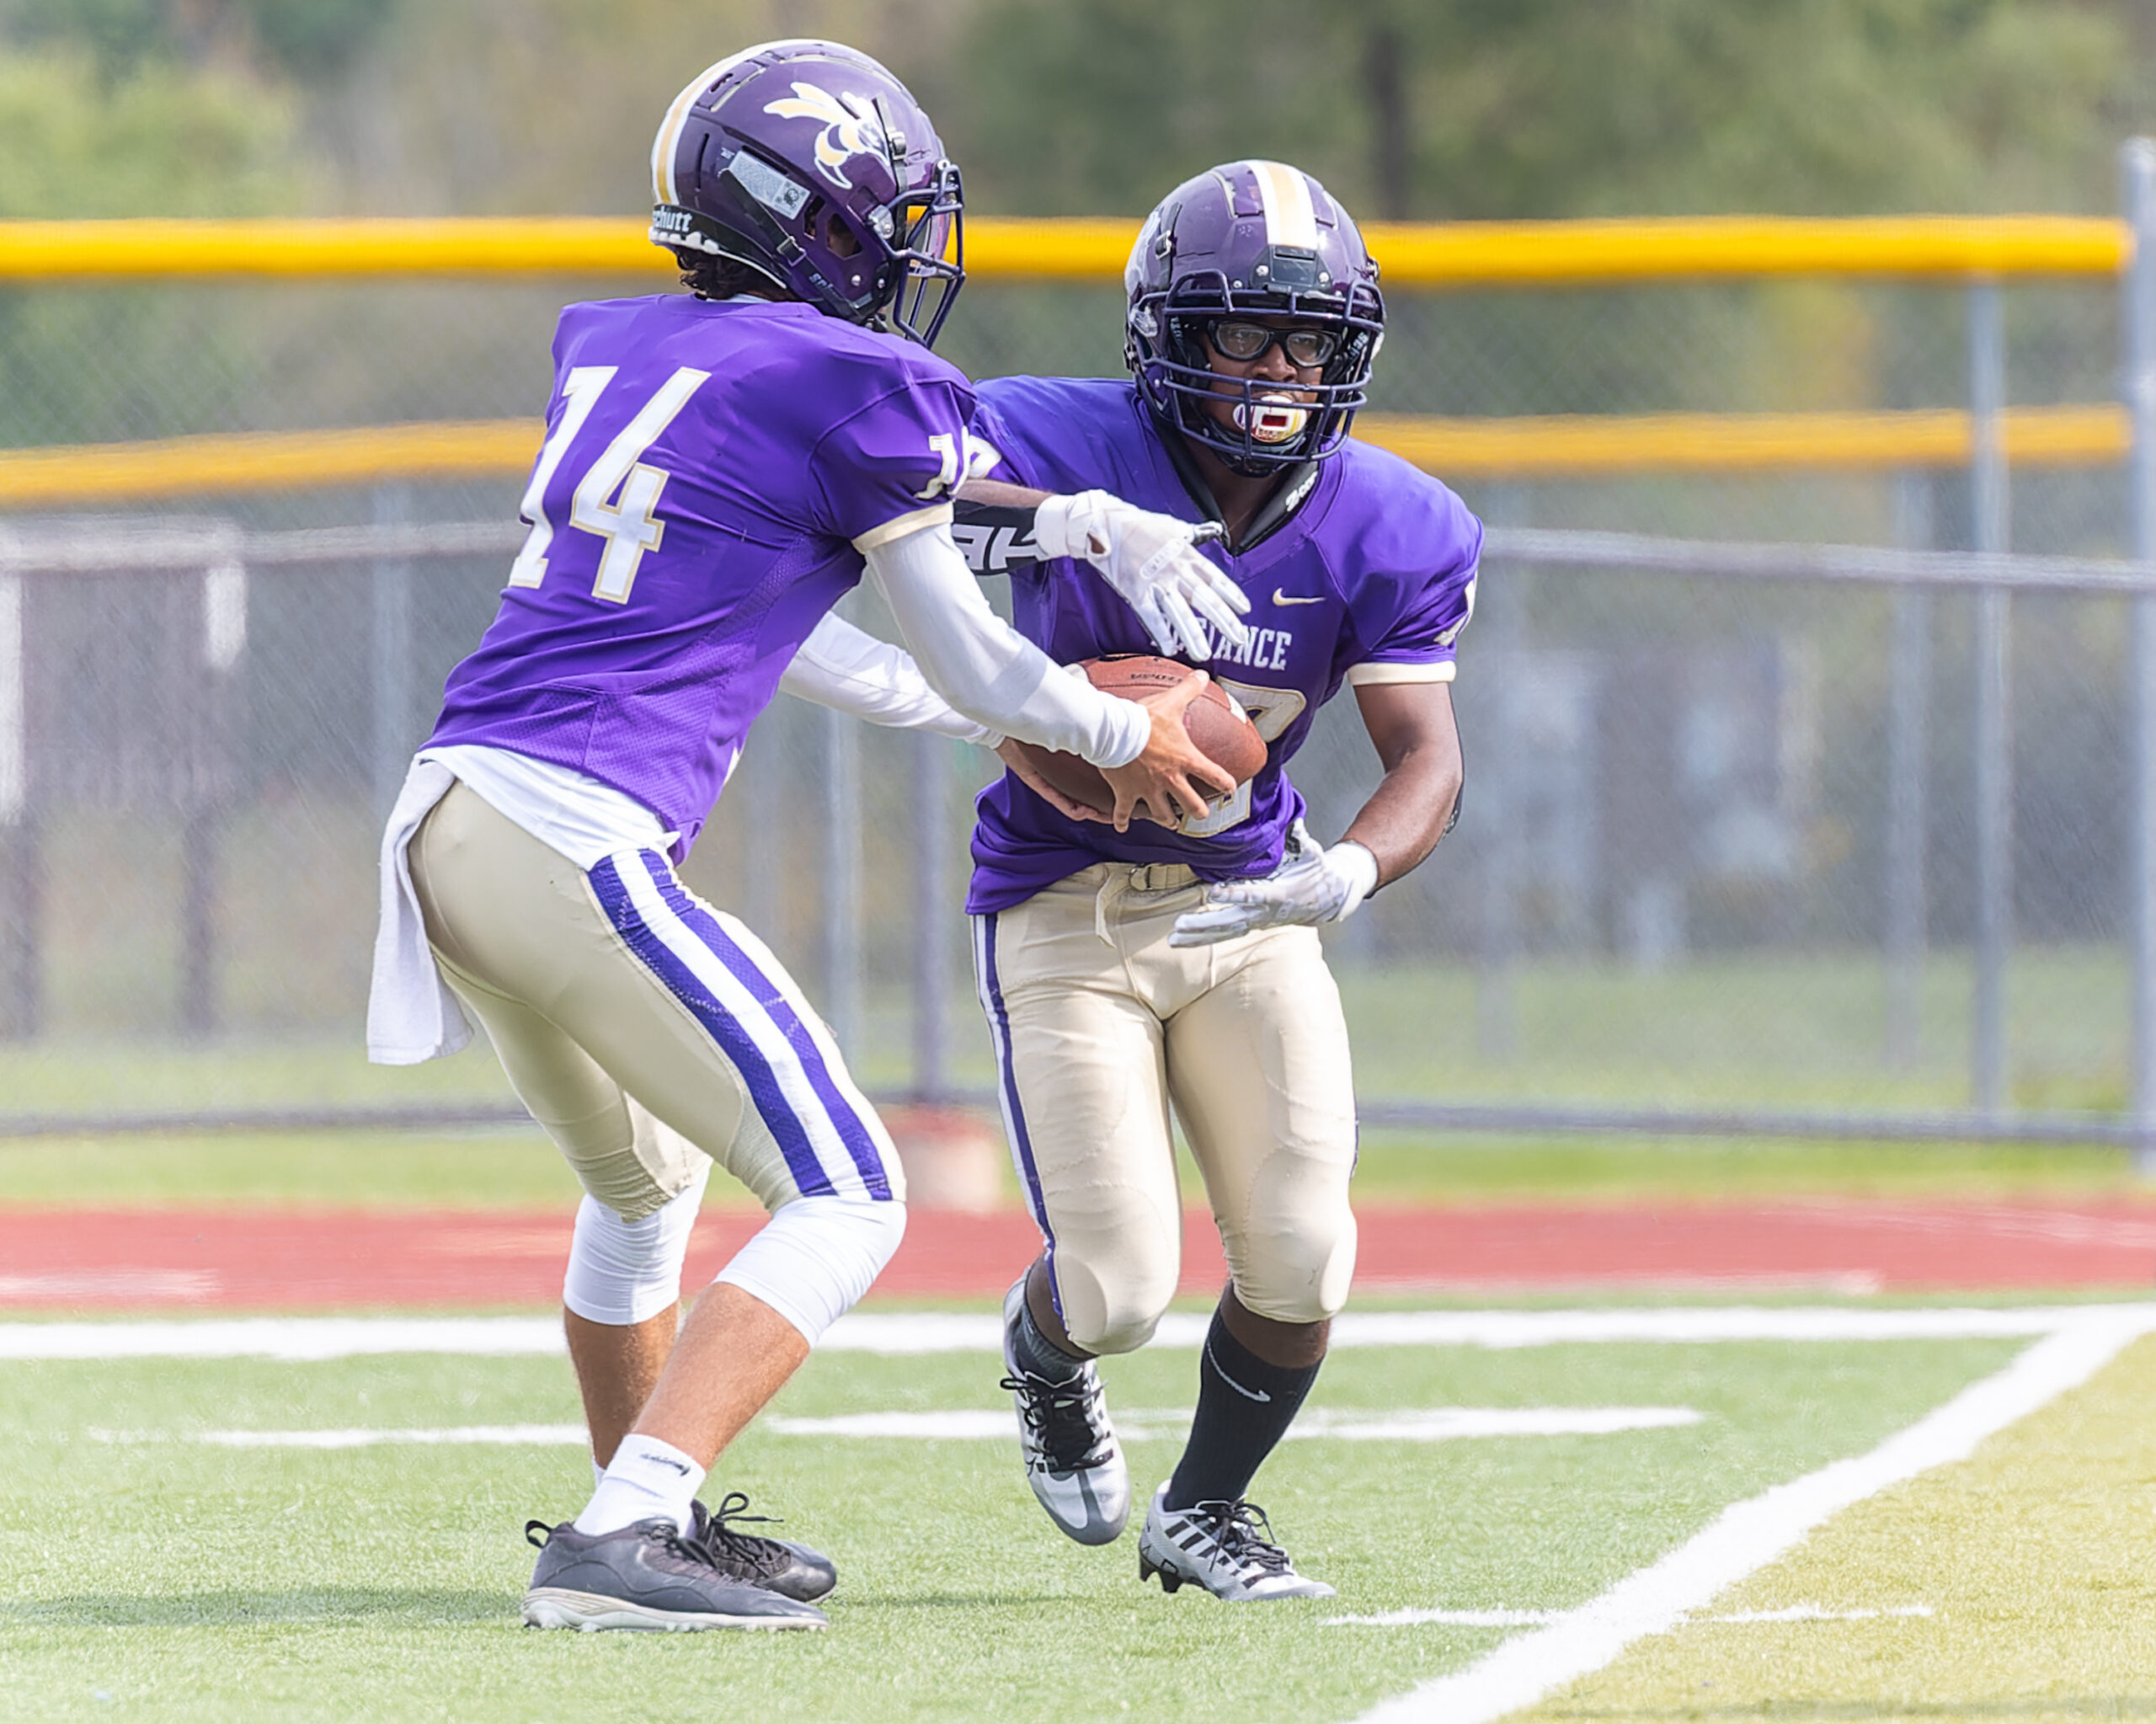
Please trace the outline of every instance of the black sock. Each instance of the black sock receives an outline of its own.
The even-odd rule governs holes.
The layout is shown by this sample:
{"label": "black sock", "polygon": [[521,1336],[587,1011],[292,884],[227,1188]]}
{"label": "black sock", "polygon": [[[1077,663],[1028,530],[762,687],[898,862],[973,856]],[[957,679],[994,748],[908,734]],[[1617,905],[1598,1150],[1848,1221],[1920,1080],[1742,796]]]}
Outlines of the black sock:
{"label": "black sock", "polygon": [[1013,1348],[1017,1364],[1025,1372],[1050,1383],[1066,1383],[1081,1369],[1086,1361],[1083,1357],[1075,1356],[1055,1346],[1041,1329],[1027,1303],[1021,1300],[1021,1314]]}
{"label": "black sock", "polygon": [[1188,1444],[1166,1489],[1166,1503],[1170,1509],[1186,1509],[1201,1502],[1240,1500],[1261,1464],[1283,1438],[1318,1375],[1320,1366],[1283,1367],[1262,1360],[1235,1338],[1216,1310],[1201,1356],[1199,1397]]}

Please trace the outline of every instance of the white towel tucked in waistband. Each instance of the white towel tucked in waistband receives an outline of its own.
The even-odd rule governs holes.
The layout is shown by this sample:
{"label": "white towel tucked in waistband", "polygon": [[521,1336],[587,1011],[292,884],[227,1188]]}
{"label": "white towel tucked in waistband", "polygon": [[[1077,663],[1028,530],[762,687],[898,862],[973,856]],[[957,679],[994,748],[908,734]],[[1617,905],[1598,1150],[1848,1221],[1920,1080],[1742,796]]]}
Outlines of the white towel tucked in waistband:
{"label": "white towel tucked in waistband", "polygon": [[421,822],[457,780],[449,768],[436,761],[414,760],[388,819],[382,840],[380,862],[380,918],[375,947],[367,1024],[368,1059],[374,1064],[409,1065],[456,1052],[467,1044],[473,1033],[459,1003],[440,975],[430,946],[409,870],[406,847]]}

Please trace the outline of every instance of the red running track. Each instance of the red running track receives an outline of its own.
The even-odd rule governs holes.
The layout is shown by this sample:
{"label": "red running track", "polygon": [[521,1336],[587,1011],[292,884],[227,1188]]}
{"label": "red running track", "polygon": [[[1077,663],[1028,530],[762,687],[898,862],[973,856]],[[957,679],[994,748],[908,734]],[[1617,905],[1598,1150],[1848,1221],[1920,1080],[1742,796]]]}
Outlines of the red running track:
{"label": "red running track", "polygon": [[[1921,1204],[1816,1201],[1763,1205],[1561,1206],[1364,1210],[1358,1286],[1481,1294],[1668,1289],[1721,1294],[2148,1287],[2156,1282],[2156,1204]],[[32,1209],[0,1212],[0,1307],[23,1309],[547,1307],[558,1301],[570,1224],[567,1213]],[[903,1248],[878,1285],[879,1295],[976,1298],[1001,1292],[1035,1252],[1038,1236],[1022,1213],[973,1214],[915,1209]],[[695,1233],[686,1285],[702,1285],[760,1220],[755,1212],[711,1210]],[[1183,1290],[1209,1293],[1224,1275],[1217,1239],[1205,1213],[1187,1215]]]}

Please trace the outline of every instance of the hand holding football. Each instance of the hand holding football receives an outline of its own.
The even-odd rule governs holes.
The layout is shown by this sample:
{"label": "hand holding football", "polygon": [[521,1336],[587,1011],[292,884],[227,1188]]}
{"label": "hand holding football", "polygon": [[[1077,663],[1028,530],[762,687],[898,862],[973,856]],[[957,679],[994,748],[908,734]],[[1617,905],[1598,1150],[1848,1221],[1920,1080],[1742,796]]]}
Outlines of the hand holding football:
{"label": "hand holding football", "polygon": [[[1183,713],[1186,732],[1197,749],[1232,776],[1240,787],[1265,765],[1267,747],[1238,702],[1219,683],[1209,681]],[[1078,665],[1096,687],[1136,701],[1178,685],[1200,673],[1180,661],[1143,654],[1120,654],[1084,660]],[[1116,799],[1100,769],[1075,754],[1051,750],[1012,739],[1031,768],[1055,789],[1086,807],[1105,813],[1113,811]]]}

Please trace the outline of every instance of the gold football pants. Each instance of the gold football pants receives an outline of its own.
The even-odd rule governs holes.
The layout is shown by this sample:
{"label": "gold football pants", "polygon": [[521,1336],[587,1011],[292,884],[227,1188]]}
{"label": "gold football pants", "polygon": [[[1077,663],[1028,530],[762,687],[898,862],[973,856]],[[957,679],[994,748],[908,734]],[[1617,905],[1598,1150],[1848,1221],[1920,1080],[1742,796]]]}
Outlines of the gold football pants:
{"label": "gold football pants", "polygon": [[1348,1199],[1357,1136],[1349,1051],[1339,996],[1312,927],[1269,928],[1216,945],[1177,950],[1166,942],[1176,916],[1202,904],[1203,890],[1186,867],[1102,863],[1067,878],[1014,908],[974,918],[976,980],[994,1040],[1006,1128],[1027,1201],[1047,1241],[1058,1309],[1072,1340],[1091,1353],[1124,1353],[1145,1343],[1174,1293],[1180,1270],[1181,1213],[1170,1121],[1171,1102],[1202,1176],[1239,1300],[1253,1313],[1305,1324],[1333,1316],[1344,1304],[1355,1262],[1356,1225]]}
{"label": "gold football pants", "polygon": [[904,1201],[904,1176],[886,1130],[851,1081],[826,1029],[777,960],[742,923],[689,894],[658,851],[624,851],[585,872],[457,783],[431,811],[412,839],[407,855],[432,947],[450,987],[487,1032],[515,1091],[596,1199],[632,1223],[655,1211],[690,1183],[703,1155],[726,1168],[771,1209],[812,1194]]}

